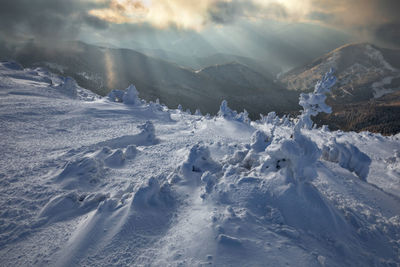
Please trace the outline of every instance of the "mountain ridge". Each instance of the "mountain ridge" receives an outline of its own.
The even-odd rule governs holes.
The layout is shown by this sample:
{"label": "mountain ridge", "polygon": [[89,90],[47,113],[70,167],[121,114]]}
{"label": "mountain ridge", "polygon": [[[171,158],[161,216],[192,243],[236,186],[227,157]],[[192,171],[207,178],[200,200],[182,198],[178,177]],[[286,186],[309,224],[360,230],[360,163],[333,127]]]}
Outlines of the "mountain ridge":
{"label": "mountain ridge", "polygon": [[383,48],[367,43],[357,43],[342,46],[314,60],[308,64],[294,69],[282,75],[280,80],[288,89],[302,91],[310,91],[314,84],[328,68],[334,68],[339,82],[333,87],[332,92],[329,96],[327,102],[331,105],[333,110],[332,114],[320,114],[315,120],[320,124],[325,124],[336,130],[341,129],[347,131],[361,131],[368,130],[385,134],[394,134],[400,131],[398,123],[400,120],[399,103],[391,100],[397,97],[400,90],[400,69],[396,68],[400,65],[400,50]]}
{"label": "mountain ridge", "polygon": [[118,49],[98,47],[80,42],[70,43],[70,50],[49,50],[37,46],[33,43],[22,48],[14,55],[15,59],[23,65],[36,67],[43,66],[64,75],[73,77],[81,87],[87,88],[101,95],[105,95],[113,89],[125,89],[131,84],[135,84],[144,99],[154,101],[158,98],[168,106],[175,107],[181,104],[185,109],[189,108],[193,111],[198,108],[204,113],[216,114],[221,100],[226,99],[234,109],[239,110],[247,109],[253,119],[258,118],[260,113],[265,114],[274,110],[280,113],[284,113],[299,109],[297,103],[298,93],[290,92],[272,79],[272,75],[266,76],[255,71],[244,65],[240,65],[241,71],[234,67],[235,73],[239,74],[244,71],[253,77],[249,79],[242,75],[231,75],[223,70],[215,69],[218,73],[200,73],[160,59],[149,57],[142,53],[129,49]]}

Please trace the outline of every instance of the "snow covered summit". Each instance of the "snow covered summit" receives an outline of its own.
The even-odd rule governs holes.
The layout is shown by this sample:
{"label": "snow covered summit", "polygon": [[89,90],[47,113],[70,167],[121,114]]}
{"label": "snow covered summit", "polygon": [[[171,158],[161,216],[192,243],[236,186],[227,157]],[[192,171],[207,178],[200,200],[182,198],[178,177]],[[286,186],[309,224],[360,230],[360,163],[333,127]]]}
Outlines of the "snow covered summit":
{"label": "snow covered summit", "polygon": [[[35,266],[271,266],[395,266],[400,264],[400,135],[385,137],[367,132],[358,133],[309,128],[307,117],[314,112],[329,110],[322,105],[324,97],[302,96],[304,111],[299,121],[293,121],[270,114],[257,122],[250,122],[245,112],[239,114],[229,109],[227,102],[221,105],[220,116],[213,117],[189,114],[180,110],[172,110],[160,104],[140,100],[134,87],[126,91],[116,91],[107,98],[100,98],[78,87],[71,81],[40,70],[22,69],[15,64],[1,62],[0,67],[0,129],[1,133],[0,182],[0,265]],[[330,86],[329,74],[324,84]],[[325,90],[315,91],[324,94]]]}

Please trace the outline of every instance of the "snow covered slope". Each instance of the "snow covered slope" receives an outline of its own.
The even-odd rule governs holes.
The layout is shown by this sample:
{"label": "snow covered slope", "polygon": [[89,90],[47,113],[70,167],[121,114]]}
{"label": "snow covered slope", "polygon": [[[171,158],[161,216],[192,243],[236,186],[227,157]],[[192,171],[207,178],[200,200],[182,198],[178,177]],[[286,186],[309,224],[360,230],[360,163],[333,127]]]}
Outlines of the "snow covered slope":
{"label": "snow covered slope", "polygon": [[[359,44],[351,44],[343,46],[315,60],[311,63],[302,67],[296,68],[280,77],[281,81],[286,85],[288,89],[306,91],[312,89],[314,83],[320,79],[321,75],[326,72],[331,68],[335,68],[339,81],[334,90],[334,97],[339,101],[353,101],[367,100],[371,98],[378,98],[384,95],[399,90],[400,71],[397,67],[399,63],[396,59],[400,53],[398,50],[391,50],[379,48],[370,44],[364,43]],[[387,50],[392,53],[388,57]]]}
{"label": "snow covered slope", "polygon": [[[358,133],[331,132],[326,129],[301,129],[292,122],[269,113],[261,122],[249,122],[246,113],[236,114],[224,103],[218,117],[191,115],[179,110],[171,110],[157,103],[146,103],[138,98],[136,89],[132,85],[126,92],[116,91],[108,98],[99,99],[69,81],[41,70],[23,70],[15,63],[1,62],[0,67],[0,192],[0,266],[298,266],[395,266],[400,264],[400,136],[384,137],[366,132]],[[311,111],[324,98],[303,96],[302,105]]]}

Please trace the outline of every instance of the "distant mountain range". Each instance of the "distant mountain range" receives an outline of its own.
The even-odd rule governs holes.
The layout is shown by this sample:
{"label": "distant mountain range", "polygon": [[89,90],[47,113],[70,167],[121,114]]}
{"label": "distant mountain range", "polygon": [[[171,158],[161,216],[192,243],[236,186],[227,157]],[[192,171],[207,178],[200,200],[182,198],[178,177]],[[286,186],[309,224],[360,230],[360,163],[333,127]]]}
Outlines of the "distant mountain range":
{"label": "distant mountain range", "polygon": [[190,108],[193,112],[197,107],[204,113],[215,114],[222,100],[226,99],[231,107],[237,110],[246,109],[253,119],[259,118],[259,114],[274,111],[285,113],[299,109],[297,104],[298,92],[287,90],[278,82],[274,80],[274,75],[263,71],[259,72],[242,63],[233,61],[228,63],[222,60],[223,64],[210,66],[197,70],[190,69],[168,61],[152,57],[130,49],[120,49],[101,47],[78,42],[70,42],[66,47],[49,49],[30,43],[16,49],[9,55],[26,67],[35,66],[44,66],[54,72],[73,77],[80,86],[91,90],[101,95],[105,95],[113,89],[125,89],[132,83],[136,85],[142,98],[155,101],[158,97],[161,102],[172,108],[182,104],[184,108]]}
{"label": "distant mountain range", "polygon": [[140,52],[128,49],[121,49],[90,45],[80,42],[72,42],[62,48],[44,48],[33,43],[9,50],[0,47],[0,57],[7,59],[15,59],[26,67],[33,66],[44,66],[54,72],[74,78],[82,87],[87,88],[101,95],[106,95],[111,89],[123,89],[132,83],[136,85],[142,98],[153,101],[158,98],[169,107],[176,107],[179,103],[193,111],[199,107],[203,113],[215,114],[222,100],[226,99],[230,107],[239,111],[246,109],[252,119],[258,119],[260,113],[266,114],[271,111],[276,111],[280,114],[287,113],[296,114],[300,108],[297,104],[299,93],[311,91],[318,80],[331,68],[335,68],[338,81],[327,101],[333,108],[333,114],[319,116],[314,120],[319,124],[327,124],[332,129],[353,130],[357,131],[368,130],[385,134],[400,133],[400,50],[380,48],[370,44],[349,44],[334,50],[306,64],[279,75],[279,66],[269,65],[251,58],[220,53],[215,55],[190,59],[186,56],[162,50],[144,50]]}
{"label": "distant mountain range", "polygon": [[329,115],[320,115],[316,120],[321,124],[328,124],[334,129],[353,130],[358,131],[367,130],[389,134],[400,132],[400,103],[399,99],[400,83],[400,50],[380,48],[370,44],[363,43],[361,44],[352,44],[341,47],[323,56],[304,66],[296,68],[281,76],[280,80],[288,89],[302,91],[310,91],[325,72],[331,68],[335,68],[338,82],[333,89],[332,93],[327,101],[333,108],[333,113]]}
{"label": "distant mountain range", "polygon": [[257,60],[249,57],[235,55],[224,53],[216,53],[208,56],[198,57],[192,57],[179,54],[174,52],[157,49],[139,49],[138,51],[149,56],[162,59],[171,62],[175,63],[183,67],[188,68],[194,70],[199,70],[211,66],[215,65],[219,65],[231,63],[239,63],[247,66],[252,69],[257,71],[265,76],[273,79],[278,73],[282,72],[282,67],[278,65],[271,62],[265,62],[261,60]]}

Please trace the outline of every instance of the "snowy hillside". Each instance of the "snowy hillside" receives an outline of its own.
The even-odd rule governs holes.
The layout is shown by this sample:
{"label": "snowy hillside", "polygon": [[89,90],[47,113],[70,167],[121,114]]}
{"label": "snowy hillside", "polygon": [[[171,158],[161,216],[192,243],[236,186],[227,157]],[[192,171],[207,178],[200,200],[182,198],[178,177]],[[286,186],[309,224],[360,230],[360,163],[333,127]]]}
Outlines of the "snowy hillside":
{"label": "snowy hillside", "polygon": [[[310,89],[315,82],[319,80],[322,74],[326,72],[331,68],[336,69],[339,80],[334,92],[334,97],[339,98],[338,101],[354,101],[367,100],[371,98],[378,98],[382,96],[393,92],[399,89],[400,70],[393,66],[388,61],[396,56],[385,57],[384,54],[385,49],[378,48],[370,44],[352,44],[344,46],[334,50],[326,55],[315,60],[311,63],[302,67],[293,70],[285,74],[281,77],[281,81],[287,85],[288,89],[306,91]],[[400,54],[399,50],[391,50],[391,53]]]}
{"label": "snowy hillside", "polygon": [[303,266],[395,266],[400,264],[400,135],[385,137],[367,132],[359,133],[311,129],[310,115],[330,110],[325,104],[325,96],[335,79],[329,75],[316,88],[314,94],[301,95],[300,105],[305,109],[297,122],[278,117],[271,113],[256,122],[249,122],[246,113],[233,112],[224,101],[217,117],[193,115],[155,103],[148,103],[139,99],[135,86],[130,86],[127,91],[113,91],[108,97],[100,98],[77,86],[73,80],[56,76],[41,69],[21,69],[16,63],[2,62],[0,66],[0,185],[0,266]]}

